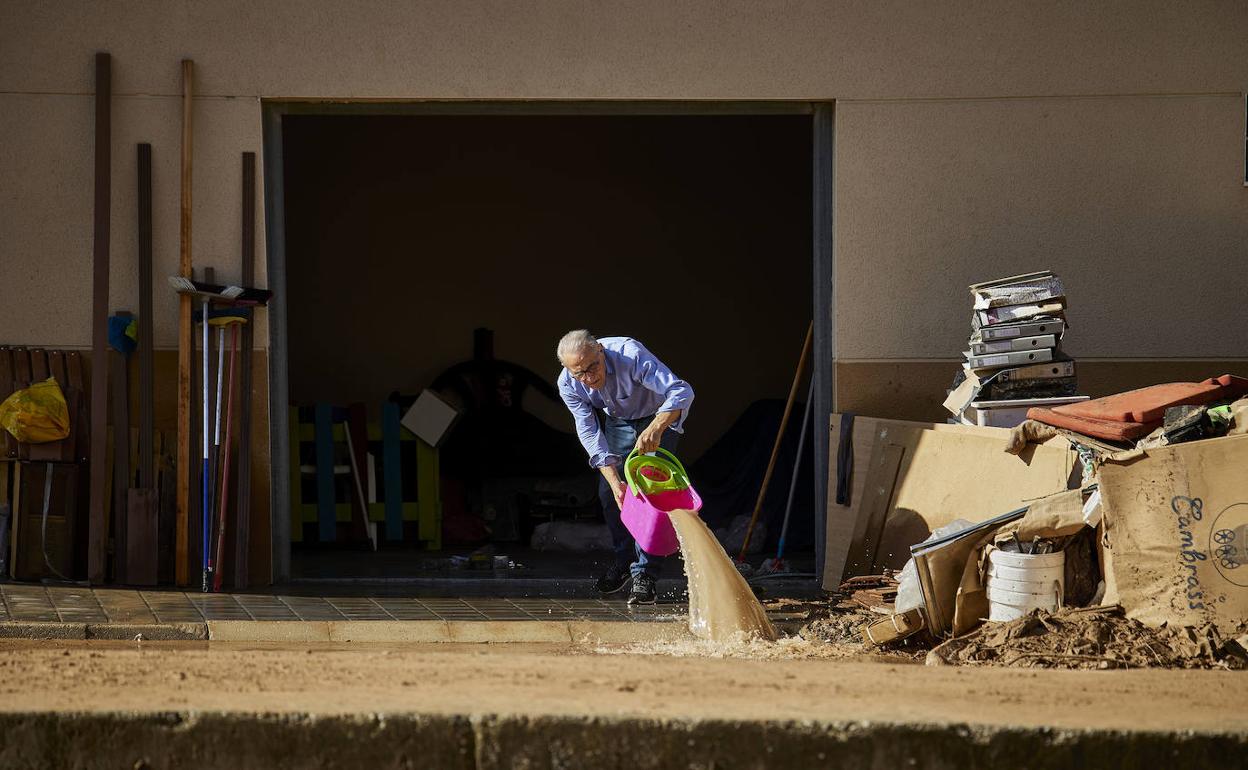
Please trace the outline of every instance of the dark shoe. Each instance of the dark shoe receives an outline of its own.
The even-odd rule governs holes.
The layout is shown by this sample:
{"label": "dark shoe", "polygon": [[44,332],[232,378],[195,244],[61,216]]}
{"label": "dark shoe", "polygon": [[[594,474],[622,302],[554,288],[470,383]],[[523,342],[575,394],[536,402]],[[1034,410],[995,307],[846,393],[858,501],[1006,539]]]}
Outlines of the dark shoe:
{"label": "dark shoe", "polygon": [[595,588],[599,593],[604,595],[616,593],[626,587],[631,579],[631,576],[627,567],[620,567],[612,566],[602,576],[598,578],[595,584]]}
{"label": "dark shoe", "polygon": [[631,592],[627,602],[630,605],[645,604],[654,604],[656,601],[657,593],[655,581],[653,577],[646,573],[641,573],[633,579],[633,584]]}

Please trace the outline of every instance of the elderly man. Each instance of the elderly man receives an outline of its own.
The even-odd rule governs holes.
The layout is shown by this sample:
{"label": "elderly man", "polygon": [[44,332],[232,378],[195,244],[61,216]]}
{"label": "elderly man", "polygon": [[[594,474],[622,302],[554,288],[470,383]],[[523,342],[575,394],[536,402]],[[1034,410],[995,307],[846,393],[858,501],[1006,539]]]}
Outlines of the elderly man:
{"label": "elderly man", "polygon": [[623,459],[635,448],[645,454],[659,448],[674,449],[694,395],[691,385],[680,379],[637,340],[626,337],[610,337],[599,340],[585,330],[573,330],[558,341],[557,356],[564,368],[557,381],[560,394],[573,416],[579,439],[589,455],[590,465],[600,471],[599,493],[614,545],[614,562],[595,585],[602,595],[618,592],[633,581],[628,604],[654,603],[656,597],[656,583],[661,559],[641,551],[619,517],[626,486],[623,477]]}

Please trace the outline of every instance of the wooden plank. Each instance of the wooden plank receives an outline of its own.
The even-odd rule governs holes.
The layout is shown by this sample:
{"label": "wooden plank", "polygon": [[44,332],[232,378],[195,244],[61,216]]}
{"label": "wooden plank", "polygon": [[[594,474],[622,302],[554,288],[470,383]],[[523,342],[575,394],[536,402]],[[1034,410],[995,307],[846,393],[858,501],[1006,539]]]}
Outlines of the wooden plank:
{"label": "wooden plank", "polygon": [[903,447],[892,443],[877,443],[866,470],[866,482],[862,507],[864,524],[864,534],[860,553],[850,553],[850,561],[856,565],[866,565],[865,572],[871,572],[878,560],[877,552],[884,529],[898,474],[905,451]]}
{"label": "wooden plank", "polygon": [[[32,382],[32,376],[29,352],[26,347],[13,347],[11,351],[14,368],[14,376],[13,391],[20,390],[29,386]],[[29,444],[15,441],[16,456],[20,459],[29,459]]]}
{"label": "wooden plank", "polygon": [[95,129],[95,168],[92,333],[91,432],[87,578],[89,583],[98,584],[105,581],[107,562],[106,495],[106,457],[107,453],[106,414],[108,394],[107,322],[109,297],[111,154],[111,60],[107,53],[96,53]]}
{"label": "wooden plank", "polygon": [[[0,544],[12,540],[12,528],[14,520],[11,495],[11,486],[10,477],[16,463],[8,460],[0,460],[0,530],[5,534],[0,539]],[[0,560],[2,564],[0,570],[0,578],[6,578],[11,577],[9,552],[0,553]]]}
{"label": "wooden plank", "polygon": [[[0,401],[6,399],[15,389],[15,377],[13,353],[11,348],[7,346],[0,346]],[[7,430],[0,429],[0,458],[15,458],[17,454],[17,442]]]}
{"label": "wooden plank", "polygon": [[28,348],[18,346],[11,349],[11,353],[13,358],[14,374],[14,390],[19,390],[28,387],[32,382],[32,374],[30,357]]}
{"label": "wooden plank", "polygon": [[[191,358],[193,350],[191,296],[183,294],[179,298],[179,366],[177,411],[178,423],[178,443],[176,465],[176,540],[175,573],[177,586],[188,586],[190,573],[189,550],[190,484],[192,459],[191,450]],[[191,234],[192,192],[192,117],[194,64],[191,60],[182,60],[182,103],[180,255],[179,270],[181,277],[191,278],[192,274],[192,245]]]}
{"label": "wooden plank", "polygon": [[158,554],[158,498],[156,489],[135,488],[128,491],[125,551],[126,578],[129,585],[152,586],[157,584]]}
{"label": "wooden plank", "polygon": [[128,514],[130,478],[130,446],[128,370],[125,354],[114,350],[111,355],[112,384],[113,466],[112,480],[114,564],[114,576],[117,583],[128,584],[126,559],[128,538]]}
{"label": "wooden plank", "polygon": [[64,356],[67,376],[70,388],[77,392],[77,413],[74,424],[71,428],[74,448],[74,462],[86,462],[89,456],[90,436],[90,420],[87,399],[87,391],[83,369],[83,356],[76,351],[66,351]]}
{"label": "wooden plank", "polygon": [[402,476],[400,442],[401,424],[398,404],[388,400],[382,403],[384,495],[386,513],[387,531],[392,529],[391,521],[397,521],[401,532],[402,522]]}
{"label": "wooden plank", "polygon": [[9,576],[16,578],[17,572],[18,544],[21,527],[19,512],[21,508],[23,489],[23,483],[22,472],[23,464],[19,462],[13,462],[13,479],[12,483],[10,531]]}
{"label": "wooden plank", "polygon": [[[75,549],[76,535],[79,525],[77,517],[79,489],[78,464],[38,463],[26,463],[23,472],[25,490],[17,516],[23,530],[28,532],[18,543],[15,577],[20,580],[57,579],[57,575],[45,565],[44,554],[62,577],[73,579],[78,571]],[[42,513],[45,497],[45,482],[50,472],[51,480],[45,538]]]}
{"label": "wooden plank", "polygon": [[157,531],[159,546],[157,562],[157,573],[158,583],[167,585],[176,583],[176,528],[177,506],[176,502],[177,474],[175,467],[177,436],[174,432],[157,433],[156,447],[157,451],[157,482],[159,501]]}
{"label": "wooden plank", "polygon": [[[30,376],[32,384],[46,381],[51,376],[47,359],[47,352],[40,348],[32,348],[28,351],[30,360]],[[27,457],[32,461],[48,462],[60,459],[61,450],[58,442],[44,442],[42,443],[32,443],[27,446]]]}
{"label": "wooden plank", "polygon": [[139,292],[138,340],[139,382],[138,394],[139,414],[139,444],[138,487],[150,490],[155,490],[154,421],[154,373],[152,283],[153,236],[152,231],[152,145],[144,143],[137,146],[138,177],[138,232]]}
{"label": "wooden plank", "polygon": [[29,350],[30,362],[30,374],[32,384],[45,381],[49,376],[46,354],[46,350],[39,348],[32,348]]}
{"label": "wooden plank", "polygon": [[[47,358],[47,352],[42,349],[34,348],[29,351],[30,358],[32,383],[45,382],[51,375]],[[60,442],[31,443],[28,448],[28,457],[33,461],[56,461],[60,459],[61,451]]]}
{"label": "wooden plank", "polygon": [[77,413],[79,408],[77,394],[70,389],[65,364],[65,354],[59,350],[48,350],[47,355],[49,376],[55,379],[60,386],[66,401],[70,427],[70,436],[60,441],[54,442],[49,446],[55,447],[55,455],[52,459],[62,462],[74,462],[74,455],[75,427],[77,423]]}
{"label": "wooden plank", "polygon": [[315,406],[314,416],[316,428],[315,448],[316,452],[316,477],[319,532],[319,540],[323,543],[333,543],[337,536],[337,525],[335,511],[334,458],[332,424],[332,405],[318,402]]}
{"label": "wooden plank", "polygon": [[[241,350],[239,439],[234,572],[234,588],[246,588],[249,584],[250,528],[251,524],[252,462],[251,455],[253,392],[253,330],[250,322],[242,328]],[[241,277],[243,286],[254,286],[255,242],[255,152],[243,152],[242,157],[242,223]]]}

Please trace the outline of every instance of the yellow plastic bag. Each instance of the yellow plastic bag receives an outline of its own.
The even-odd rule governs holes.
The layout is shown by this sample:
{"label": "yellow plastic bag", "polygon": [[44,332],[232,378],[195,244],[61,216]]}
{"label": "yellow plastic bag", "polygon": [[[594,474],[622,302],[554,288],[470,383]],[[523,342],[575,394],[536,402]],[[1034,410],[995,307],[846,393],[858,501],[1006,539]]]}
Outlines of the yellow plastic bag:
{"label": "yellow plastic bag", "polygon": [[60,440],[69,436],[70,428],[67,404],[60,387],[53,377],[13,393],[0,404],[0,426],[8,430],[19,442],[40,443]]}

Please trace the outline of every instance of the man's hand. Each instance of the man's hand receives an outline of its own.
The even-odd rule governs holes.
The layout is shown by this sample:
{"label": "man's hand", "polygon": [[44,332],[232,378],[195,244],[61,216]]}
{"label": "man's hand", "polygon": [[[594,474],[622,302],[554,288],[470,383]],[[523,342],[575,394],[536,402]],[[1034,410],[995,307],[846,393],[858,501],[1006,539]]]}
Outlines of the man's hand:
{"label": "man's hand", "polygon": [[657,414],[649,426],[638,435],[635,450],[643,454],[653,453],[659,447],[664,431],[679,419],[681,413],[680,409],[668,412],[661,412]]}
{"label": "man's hand", "polygon": [[616,468],[610,464],[599,468],[614,496],[617,506],[622,508],[626,486],[626,482],[621,478]]}
{"label": "man's hand", "polygon": [[636,451],[642,454],[647,454],[653,452],[659,447],[664,429],[651,424],[638,435],[637,441],[635,447]]}

